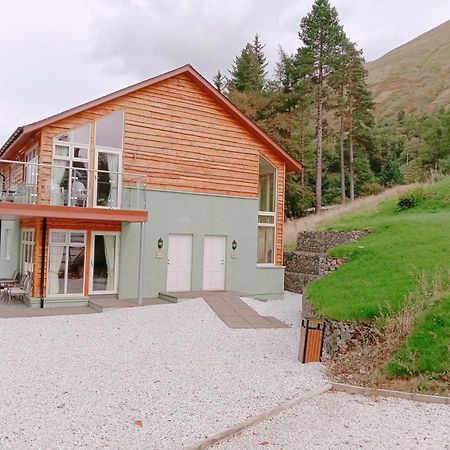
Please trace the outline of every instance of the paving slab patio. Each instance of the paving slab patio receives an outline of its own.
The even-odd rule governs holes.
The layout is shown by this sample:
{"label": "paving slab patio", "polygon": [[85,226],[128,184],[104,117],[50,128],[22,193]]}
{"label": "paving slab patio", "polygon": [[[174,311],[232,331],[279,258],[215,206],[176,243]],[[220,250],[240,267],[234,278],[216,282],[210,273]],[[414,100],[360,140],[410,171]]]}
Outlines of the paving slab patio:
{"label": "paving slab patio", "polygon": [[202,298],[214,312],[228,327],[238,329],[251,329],[286,328],[290,326],[275,318],[262,316],[242,300],[241,296],[245,296],[245,294],[234,291],[194,291],[196,292],[162,293],[163,298],[173,298],[174,300],[190,298]]}

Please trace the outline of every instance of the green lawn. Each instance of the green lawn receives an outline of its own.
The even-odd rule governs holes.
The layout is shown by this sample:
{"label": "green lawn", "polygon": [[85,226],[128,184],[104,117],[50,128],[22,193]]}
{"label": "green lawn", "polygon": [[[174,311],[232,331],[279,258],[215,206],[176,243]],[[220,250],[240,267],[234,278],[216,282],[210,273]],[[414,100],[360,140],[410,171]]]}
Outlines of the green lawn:
{"label": "green lawn", "polygon": [[387,372],[394,375],[417,375],[423,373],[445,373],[449,371],[450,365],[450,295],[446,295],[434,306],[427,313],[412,331],[387,366]]}
{"label": "green lawn", "polygon": [[426,188],[414,191],[418,206],[405,211],[397,211],[397,198],[382,203],[376,210],[362,213],[354,212],[337,221],[326,224],[322,229],[333,230],[370,229],[374,231],[368,236],[352,244],[333,249],[329,254],[349,257],[349,262],[331,274],[307,286],[306,293],[309,300],[324,317],[354,321],[370,319],[378,315],[387,304],[394,310],[401,308],[406,295],[417,286],[419,274],[423,274],[430,278],[440,270],[447,270],[450,266],[450,176]]}

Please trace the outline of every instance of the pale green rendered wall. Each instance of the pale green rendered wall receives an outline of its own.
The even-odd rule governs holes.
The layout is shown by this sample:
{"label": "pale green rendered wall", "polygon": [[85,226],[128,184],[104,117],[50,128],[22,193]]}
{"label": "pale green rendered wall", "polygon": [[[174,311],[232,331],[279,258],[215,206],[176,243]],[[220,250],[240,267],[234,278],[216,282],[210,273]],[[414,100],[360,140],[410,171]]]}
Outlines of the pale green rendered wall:
{"label": "pale green rendered wall", "polygon": [[[193,238],[192,261],[192,290],[201,290],[203,283],[203,244],[205,235],[219,235],[227,237],[226,250],[226,262],[225,289],[241,291],[253,295],[268,295],[275,298],[280,296],[283,291],[284,279],[284,267],[257,267],[256,261],[257,249],[257,223],[258,199],[252,199],[210,195],[149,190],[147,194],[147,208],[149,212],[149,219],[145,227],[144,297],[154,297],[167,289],[167,255],[169,234],[191,234]],[[137,297],[139,241],[139,224],[124,224],[122,228],[119,285],[119,298],[133,298]],[[157,240],[163,238],[162,258],[157,258]],[[237,240],[238,247],[232,259],[231,242]]]}
{"label": "pale green rendered wall", "polygon": [[[19,221],[10,221],[2,220],[0,223],[1,228],[0,249],[0,278],[6,278],[11,276],[14,270],[18,269],[18,264],[20,249],[19,245],[20,241],[19,237],[20,233]],[[8,260],[4,258],[4,243],[7,229],[9,229],[11,233],[11,248],[10,259]]]}

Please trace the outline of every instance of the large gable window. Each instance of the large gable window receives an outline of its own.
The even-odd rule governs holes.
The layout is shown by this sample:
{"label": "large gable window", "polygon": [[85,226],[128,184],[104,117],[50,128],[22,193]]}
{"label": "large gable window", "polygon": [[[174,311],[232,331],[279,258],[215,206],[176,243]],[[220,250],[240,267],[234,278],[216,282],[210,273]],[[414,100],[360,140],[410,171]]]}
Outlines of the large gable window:
{"label": "large gable window", "polygon": [[89,151],[91,128],[90,123],[79,128],[56,136],[53,141],[53,162],[51,186],[51,203],[58,205],[81,206],[87,206],[89,171]]}
{"label": "large gable window", "polygon": [[274,264],[275,242],[275,230],[276,208],[275,194],[276,188],[276,169],[264,158],[260,156],[259,167],[259,202],[258,225],[258,237],[257,264]]}

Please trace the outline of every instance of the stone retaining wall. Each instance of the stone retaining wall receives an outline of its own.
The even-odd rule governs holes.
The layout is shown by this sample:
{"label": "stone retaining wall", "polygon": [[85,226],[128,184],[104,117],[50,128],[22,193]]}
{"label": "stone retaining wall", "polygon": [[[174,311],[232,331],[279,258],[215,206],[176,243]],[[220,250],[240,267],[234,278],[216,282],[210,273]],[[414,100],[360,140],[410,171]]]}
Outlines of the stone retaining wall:
{"label": "stone retaining wall", "polygon": [[354,231],[334,231],[330,232],[324,231],[323,232],[317,231],[307,231],[299,233],[297,239],[297,250],[303,252],[324,253],[331,248],[339,246],[356,240],[369,234],[369,231],[365,230],[358,230]]}
{"label": "stone retaining wall", "polygon": [[[371,324],[347,322],[349,321],[325,320],[325,332],[323,344],[322,360],[333,359],[336,355],[345,353],[354,346],[363,341],[373,338],[375,331]],[[320,318],[320,314],[312,307],[304,294],[302,300],[302,316],[305,318]]]}
{"label": "stone retaining wall", "polygon": [[355,231],[345,232],[339,231],[337,232],[305,232],[299,233],[297,241],[297,249],[292,252],[286,252],[284,256],[285,264],[285,289],[292,292],[302,293],[306,284],[330,273],[346,262],[347,259],[327,256],[325,252],[331,248],[348,243],[367,235],[369,231]]}

